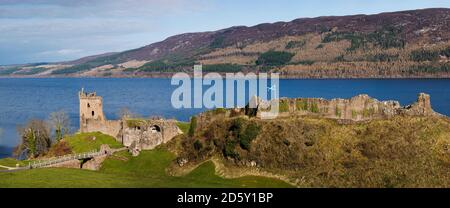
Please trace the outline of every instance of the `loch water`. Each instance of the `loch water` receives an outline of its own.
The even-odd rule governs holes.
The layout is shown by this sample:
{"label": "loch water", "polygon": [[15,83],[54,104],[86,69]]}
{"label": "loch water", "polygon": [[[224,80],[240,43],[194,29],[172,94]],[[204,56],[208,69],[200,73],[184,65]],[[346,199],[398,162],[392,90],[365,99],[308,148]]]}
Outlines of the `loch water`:
{"label": "loch water", "polygon": [[[171,85],[171,79],[129,78],[0,78],[0,158],[10,156],[13,147],[19,143],[19,137],[16,130],[18,125],[22,125],[32,118],[41,119],[47,119],[51,112],[62,110],[69,115],[73,132],[78,129],[79,115],[78,91],[83,88],[87,91],[96,91],[98,95],[103,97],[103,109],[107,119],[117,119],[120,109],[126,107],[134,113],[145,117],[152,116],[161,116],[167,118],[174,118],[184,121],[188,121],[190,117],[206,109],[175,109],[170,102],[173,91],[179,86]],[[359,94],[367,94],[379,100],[398,100],[403,106],[416,101],[418,93],[423,92],[430,94],[433,110],[450,117],[450,79],[325,79],[321,80],[309,79],[285,79],[279,81],[280,97],[320,97],[328,99],[335,98],[349,98]],[[202,98],[198,96],[194,99]]]}

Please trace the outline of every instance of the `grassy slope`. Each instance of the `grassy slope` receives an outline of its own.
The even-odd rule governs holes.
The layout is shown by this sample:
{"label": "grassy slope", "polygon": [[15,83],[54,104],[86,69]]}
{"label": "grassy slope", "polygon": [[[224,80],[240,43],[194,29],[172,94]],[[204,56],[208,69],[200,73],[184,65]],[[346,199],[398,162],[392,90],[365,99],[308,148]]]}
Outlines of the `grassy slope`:
{"label": "grassy slope", "polygon": [[[107,144],[112,148],[119,148],[123,146],[118,142],[113,137],[99,133],[100,132],[95,132],[93,133],[88,133],[76,134],[65,138],[65,140],[69,145],[74,153],[79,153],[88,152],[94,150],[99,150],[100,146],[103,144]],[[95,140],[92,139],[95,137]]]}
{"label": "grassy slope", "polygon": [[166,175],[165,169],[176,156],[165,150],[161,150],[144,151],[137,157],[132,157],[126,152],[121,152],[106,160],[101,170],[97,172],[95,171],[72,169],[57,168],[47,169],[38,169],[9,173],[0,173],[0,187],[291,187],[282,181],[267,178],[250,176],[236,179],[224,179],[214,174],[214,165],[211,163],[206,163],[196,169],[186,176],[180,177],[174,177]]}

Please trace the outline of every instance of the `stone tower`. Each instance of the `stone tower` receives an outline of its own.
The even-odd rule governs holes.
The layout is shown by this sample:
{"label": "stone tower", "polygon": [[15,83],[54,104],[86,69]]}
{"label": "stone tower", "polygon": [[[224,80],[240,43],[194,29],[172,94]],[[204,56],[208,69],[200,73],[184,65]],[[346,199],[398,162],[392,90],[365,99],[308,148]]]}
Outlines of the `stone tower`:
{"label": "stone tower", "polygon": [[102,101],[102,97],[98,96],[97,96],[95,92],[91,93],[85,93],[83,88],[79,93],[80,113],[80,128],[81,132],[85,132],[89,122],[90,123],[94,122],[97,123],[101,123],[105,121],[105,117],[103,113]]}

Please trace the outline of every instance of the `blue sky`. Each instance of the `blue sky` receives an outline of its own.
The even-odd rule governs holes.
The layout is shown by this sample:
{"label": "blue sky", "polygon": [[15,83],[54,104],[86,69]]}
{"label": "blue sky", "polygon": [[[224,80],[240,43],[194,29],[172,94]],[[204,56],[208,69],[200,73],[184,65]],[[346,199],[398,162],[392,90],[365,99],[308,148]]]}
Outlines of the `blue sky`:
{"label": "blue sky", "polygon": [[450,1],[445,0],[299,0],[150,0],[0,0],[0,65],[9,64],[40,62],[63,61],[106,52],[121,51],[139,47],[162,40],[172,35],[188,32],[210,31],[238,25],[252,26],[256,24],[268,22],[287,21],[302,17],[310,17],[334,15],[369,14],[384,12],[415,9],[442,7],[450,8]]}

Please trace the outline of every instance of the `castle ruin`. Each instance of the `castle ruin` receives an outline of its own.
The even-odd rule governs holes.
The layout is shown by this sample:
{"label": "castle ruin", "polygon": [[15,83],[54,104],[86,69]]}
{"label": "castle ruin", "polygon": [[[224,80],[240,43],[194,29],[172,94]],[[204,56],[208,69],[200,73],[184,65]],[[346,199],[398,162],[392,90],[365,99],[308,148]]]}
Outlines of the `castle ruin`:
{"label": "castle ruin", "polygon": [[[261,117],[261,113],[270,111],[271,102],[279,102],[279,112],[278,117],[303,116],[317,116],[325,118],[354,121],[363,121],[377,119],[383,119],[390,118],[397,115],[420,116],[439,116],[440,114],[435,112],[431,107],[430,96],[424,93],[420,93],[416,102],[410,105],[405,106],[401,106],[398,101],[379,101],[364,94],[353,97],[349,99],[340,99],[340,98],[328,100],[321,98],[281,98],[278,100],[265,101],[257,97],[252,98],[249,105],[247,106],[245,114],[250,116]],[[256,108],[251,108],[248,106],[256,106]]]}
{"label": "castle ruin", "polygon": [[[347,121],[368,121],[376,119],[384,119],[393,117],[398,115],[415,116],[443,116],[432,109],[429,95],[424,93],[420,93],[416,102],[410,105],[405,106],[401,106],[398,101],[379,101],[366,95],[360,95],[347,99],[334,99],[328,100],[321,98],[282,98],[275,100],[266,101],[256,97],[252,98],[246,108],[238,108],[227,111],[223,111],[225,115],[230,117],[242,115],[259,118],[261,117],[261,113],[270,111],[271,102],[278,102],[279,111],[278,118],[297,116],[316,116],[322,118],[326,118]],[[125,146],[129,148],[133,155],[137,155],[142,150],[147,150],[152,149],[159,145],[167,142],[183,132],[178,128],[176,120],[154,119],[128,118],[122,118],[119,120],[107,120],[103,112],[102,97],[96,95],[96,93],[85,93],[83,89],[79,94],[80,106],[80,132],[100,132],[114,137]],[[199,127],[218,116],[217,109],[212,111],[214,116],[210,116],[211,112],[205,112],[198,115]],[[250,106],[256,106],[256,108],[250,108]]]}
{"label": "castle ruin", "polygon": [[176,120],[169,120],[157,118],[152,119],[130,118],[122,118],[119,120],[107,120],[103,112],[103,102],[102,97],[97,96],[95,92],[91,93],[86,93],[83,88],[79,93],[80,115],[80,133],[95,132],[100,132],[104,134],[109,135],[115,138],[125,146],[129,148],[133,155],[137,155],[142,150],[147,150],[152,149],[161,144],[169,141],[174,137],[181,133],[181,130],[178,128]]}

